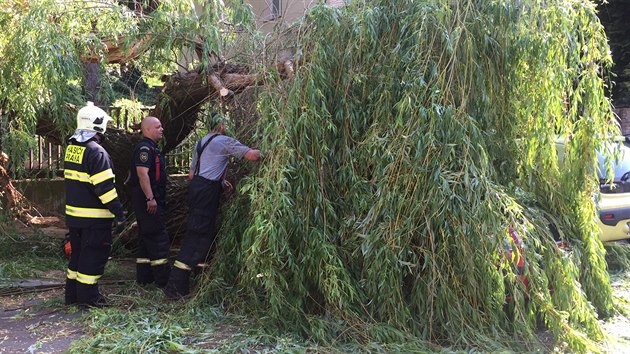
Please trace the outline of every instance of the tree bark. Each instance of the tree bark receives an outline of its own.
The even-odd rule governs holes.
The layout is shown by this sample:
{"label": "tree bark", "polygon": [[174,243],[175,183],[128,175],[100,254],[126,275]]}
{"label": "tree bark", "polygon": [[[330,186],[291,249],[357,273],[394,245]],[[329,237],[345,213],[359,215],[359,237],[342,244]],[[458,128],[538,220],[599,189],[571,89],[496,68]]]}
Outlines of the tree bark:
{"label": "tree bark", "polygon": [[[127,63],[135,59],[144,53],[147,50],[146,37],[135,41],[132,45],[127,48],[123,48],[123,46],[115,42],[109,41],[103,41],[104,61],[109,64],[114,64],[118,63],[122,64]],[[89,62],[98,62],[101,58],[97,55],[85,55],[80,58],[84,63]]]}
{"label": "tree bark", "polygon": [[14,216],[25,223],[29,222],[32,217],[30,213],[32,209],[26,199],[13,185],[10,177],[7,172],[7,169],[9,158],[7,154],[0,151],[0,207],[10,212]]}
{"label": "tree bark", "polygon": [[102,106],[102,102],[100,92],[101,85],[100,83],[99,66],[98,62],[89,62],[84,64],[85,70],[85,88],[86,94],[88,101],[92,101],[96,106]]}

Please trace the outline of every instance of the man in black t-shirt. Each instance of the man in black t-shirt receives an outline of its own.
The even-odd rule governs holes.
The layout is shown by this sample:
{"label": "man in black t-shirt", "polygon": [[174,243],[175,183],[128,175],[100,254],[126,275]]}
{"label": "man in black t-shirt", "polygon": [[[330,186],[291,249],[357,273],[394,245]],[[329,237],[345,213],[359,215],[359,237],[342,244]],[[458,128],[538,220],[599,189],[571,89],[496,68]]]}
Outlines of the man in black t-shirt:
{"label": "man in black t-shirt", "polygon": [[167,258],[170,244],[165,222],[166,204],[166,183],[167,177],[164,158],[157,146],[157,142],[163,137],[163,128],[158,118],[149,116],[144,118],[141,123],[143,139],[136,145],[133,156],[133,161],[130,172],[131,200],[138,224],[139,234],[139,242],[136,263],[136,279],[139,284],[143,285],[155,282],[158,287],[164,287],[167,283],[170,270]]}

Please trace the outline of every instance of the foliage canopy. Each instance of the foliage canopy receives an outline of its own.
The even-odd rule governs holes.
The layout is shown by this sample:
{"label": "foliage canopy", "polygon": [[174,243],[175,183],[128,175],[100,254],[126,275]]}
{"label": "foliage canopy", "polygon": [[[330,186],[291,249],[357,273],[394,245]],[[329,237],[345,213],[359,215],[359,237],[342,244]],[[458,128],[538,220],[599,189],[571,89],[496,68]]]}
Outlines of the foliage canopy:
{"label": "foliage canopy", "polygon": [[[86,78],[86,63],[97,62],[100,67],[99,97],[106,105],[114,103],[117,97],[111,88],[120,77],[116,64],[121,60],[109,58],[113,50],[121,50],[122,63],[132,60],[133,65],[147,73],[161,74],[178,69],[183,57],[191,57],[191,50],[197,48],[203,55],[195,63],[203,73],[222,54],[231,50],[235,43],[241,43],[246,36],[237,36],[236,32],[250,31],[253,18],[251,9],[240,1],[210,0],[197,9],[191,1],[173,0],[132,2],[109,0],[103,1],[10,0],[0,3],[0,27],[13,29],[0,33],[0,100],[0,116],[2,123],[0,134],[0,148],[11,156],[13,169],[18,168],[28,153],[39,118],[48,116],[57,130],[68,134],[74,127],[77,107],[83,105],[89,96],[84,90]],[[132,91],[122,97],[138,102]]]}
{"label": "foliage canopy", "polygon": [[[528,1],[457,1],[363,0],[339,10],[320,5],[310,12],[297,32],[296,44],[306,59],[291,82],[279,81],[263,94],[259,105],[262,115],[260,135],[269,158],[243,189],[246,195],[234,203],[224,224],[213,276],[218,288],[206,293],[226,296],[226,285],[237,285],[231,299],[258,309],[283,328],[300,328],[305,334],[325,341],[347,336],[387,342],[406,340],[409,333],[433,343],[466,347],[477,344],[494,350],[510,340],[534,343],[538,322],[542,320],[559,340],[574,350],[596,350],[584,335],[596,340],[602,338],[596,319],[612,311],[611,293],[602,246],[598,239],[591,193],[596,190],[595,149],[610,135],[619,134],[603,86],[611,61],[605,35],[591,2],[578,0]],[[511,226],[523,239],[528,287],[518,278],[514,260],[504,256]],[[569,253],[559,250],[547,225],[552,221],[571,245]],[[554,142],[557,134],[567,140],[567,163],[558,165]]]}

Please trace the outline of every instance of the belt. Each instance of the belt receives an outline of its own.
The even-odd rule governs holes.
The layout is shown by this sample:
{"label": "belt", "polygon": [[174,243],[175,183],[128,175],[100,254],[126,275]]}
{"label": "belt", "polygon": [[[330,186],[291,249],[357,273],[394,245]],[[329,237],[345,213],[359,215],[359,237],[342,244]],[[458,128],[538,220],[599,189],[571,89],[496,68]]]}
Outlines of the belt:
{"label": "belt", "polygon": [[206,178],[200,175],[195,175],[193,178],[193,179],[198,178],[204,182],[211,184],[218,183],[222,183],[222,181],[221,179],[217,180],[214,180]]}

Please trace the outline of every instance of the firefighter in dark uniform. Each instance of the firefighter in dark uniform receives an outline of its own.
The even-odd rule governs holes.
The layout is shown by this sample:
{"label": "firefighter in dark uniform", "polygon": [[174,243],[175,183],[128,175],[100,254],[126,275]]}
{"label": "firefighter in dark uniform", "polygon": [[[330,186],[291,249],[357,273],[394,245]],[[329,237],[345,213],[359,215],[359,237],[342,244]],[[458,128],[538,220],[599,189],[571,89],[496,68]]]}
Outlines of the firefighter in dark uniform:
{"label": "firefighter in dark uniform", "polygon": [[251,161],[260,160],[260,151],[247,147],[235,139],[225,135],[225,118],[219,114],[215,114],[209,119],[208,126],[209,132],[196,144],[189,172],[188,201],[189,208],[187,224],[187,232],[182,244],[181,249],[174,264],[168,284],[165,289],[165,296],[170,299],[177,299],[188,295],[190,290],[189,282],[191,270],[201,261],[205,259],[212,248],[216,236],[215,223],[219,211],[221,195],[225,189],[228,193],[233,187],[225,178],[227,168],[230,156],[240,159],[244,158]]}
{"label": "firefighter in dark uniform", "polygon": [[139,231],[139,242],[136,263],[136,279],[139,284],[144,285],[154,283],[159,287],[164,287],[167,283],[170,270],[168,262],[168,255],[170,244],[165,222],[166,204],[166,186],[167,178],[165,160],[156,143],[163,137],[163,129],[158,118],[154,117],[145,117],[141,123],[141,128],[143,137],[140,142],[136,145],[133,156],[133,161],[130,172],[131,200],[135,213]]}
{"label": "firefighter in dark uniform", "polygon": [[77,115],[77,129],[70,139],[64,155],[64,170],[66,202],[65,208],[66,220],[69,231],[72,252],[68,266],[65,293],[65,301],[66,305],[75,304],[96,307],[105,306],[105,298],[99,293],[98,282],[102,275],[111,250],[113,222],[122,223],[124,219],[124,210],[114,185],[114,175],[110,156],[100,144],[108,121],[112,119],[101,109],[88,102],[86,106],[80,109]]}

